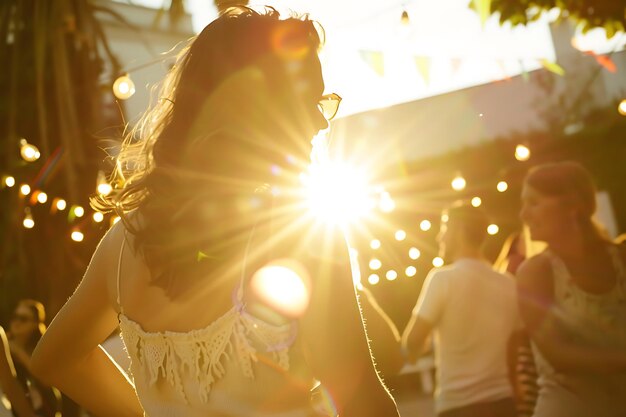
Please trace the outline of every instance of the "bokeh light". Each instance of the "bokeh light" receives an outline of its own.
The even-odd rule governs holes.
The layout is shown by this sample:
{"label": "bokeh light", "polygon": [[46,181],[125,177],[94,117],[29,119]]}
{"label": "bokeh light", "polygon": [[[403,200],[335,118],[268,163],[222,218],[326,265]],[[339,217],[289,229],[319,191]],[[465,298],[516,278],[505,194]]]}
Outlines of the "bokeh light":
{"label": "bokeh light", "polygon": [[26,195],[30,194],[31,190],[31,187],[27,184],[22,184],[20,187],[20,193],[25,196]]}
{"label": "bokeh light", "polygon": [[394,270],[388,270],[385,275],[386,279],[390,281],[394,281],[398,276],[397,272]]}
{"label": "bokeh light", "polygon": [[471,199],[471,205],[474,207],[480,207],[482,203],[482,199],[481,198],[476,196]]}
{"label": "bokeh light", "polygon": [[530,150],[527,146],[520,144],[516,146],[515,153],[515,158],[519,161],[527,161],[530,157]]}
{"label": "bokeh light", "polygon": [[498,192],[505,192],[508,188],[508,183],[505,181],[502,181],[498,182],[496,187]]}
{"label": "bokeh light", "polygon": [[375,258],[374,258],[369,261],[369,268],[372,270],[377,270],[381,268],[382,264],[382,263],[379,259]]}
{"label": "bokeh light", "polygon": [[82,217],[85,213],[85,211],[83,207],[76,205],[78,206],[74,206],[72,211],[75,216],[78,217]]}
{"label": "bokeh light", "polygon": [[121,100],[125,100],[129,98],[134,95],[135,91],[135,87],[134,83],[127,74],[121,76],[116,79],[113,85],[113,92],[116,97]]}
{"label": "bokeh light", "polygon": [[431,229],[432,225],[432,223],[428,220],[423,220],[420,222],[420,226],[419,226],[422,231],[427,231]]}
{"label": "bokeh light", "polygon": [[28,229],[32,229],[35,225],[35,223],[31,213],[29,209],[27,208],[25,211],[25,215],[23,221],[23,226]]}
{"label": "bokeh light", "polygon": [[401,241],[405,240],[407,235],[405,231],[403,230],[397,230],[394,236],[397,241]]}
{"label": "bokeh light", "polygon": [[288,259],[280,259],[272,262],[256,271],[253,275],[250,282],[251,289],[259,299],[262,302],[274,310],[289,317],[299,317],[305,312],[309,305],[310,291],[310,282],[305,268],[296,261]]}
{"label": "bokeh light", "polygon": [[414,260],[418,259],[420,257],[421,253],[419,249],[415,247],[411,247],[409,250],[409,257]]}
{"label": "bokeh light", "polygon": [[432,261],[432,265],[435,267],[439,267],[443,266],[444,262],[442,258],[440,257],[434,257]]}
{"label": "bokeh light", "polygon": [[20,139],[20,154],[23,159],[28,162],[33,162],[40,158],[40,153],[37,147],[27,142],[26,139]]}
{"label": "bokeh light", "polygon": [[499,228],[498,225],[494,224],[490,224],[487,228],[487,231],[489,235],[494,235],[498,233],[499,232]]}
{"label": "bokeh light", "polygon": [[60,211],[65,210],[65,209],[67,205],[66,200],[58,198],[60,199],[56,199],[55,205],[56,209]]}
{"label": "bokeh light", "polygon": [[14,186],[16,182],[14,177],[11,176],[7,176],[4,178],[4,182],[5,186],[10,188]]}
{"label": "bokeh light", "polygon": [[618,106],[618,111],[621,115],[626,116],[626,99],[625,99],[621,101]]}
{"label": "bokeh light", "polygon": [[71,234],[71,239],[76,242],[82,242],[84,239],[84,235],[81,231],[77,230],[73,230]]}
{"label": "bokeh light", "polygon": [[370,243],[370,248],[374,250],[378,249],[381,247],[381,243],[380,240],[377,239],[373,239]]}
{"label": "bokeh light", "polygon": [[416,275],[417,271],[417,270],[415,266],[408,266],[405,271],[406,276],[408,277],[412,277]]}
{"label": "bokeh light", "polygon": [[38,192],[36,196],[37,201],[41,204],[43,204],[47,202],[48,198],[47,194],[44,192]]}
{"label": "bokeh light", "polygon": [[388,213],[392,212],[395,208],[396,207],[395,203],[388,192],[383,192],[380,197],[379,206],[380,210],[386,213]]}
{"label": "bokeh light", "polygon": [[97,191],[100,195],[104,195],[105,196],[111,193],[112,189],[112,186],[108,183],[101,183],[97,185]]}
{"label": "bokeh light", "polygon": [[368,283],[372,285],[375,285],[379,283],[380,282],[380,278],[379,275],[375,274],[371,274],[368,278]]}
{"label": "bokeh light", "polygon": [[95,222],[99,223],[103,221],[104,219],[104,214],[101,212],[96,211],[96,212],[93,213],[92,217]]}
{"label": "bokeh light", "polygon": [[459,191],[465,189],[466,185],[466,181],[461,175],[457,175],[451,182],[451,185],[454,190]]}

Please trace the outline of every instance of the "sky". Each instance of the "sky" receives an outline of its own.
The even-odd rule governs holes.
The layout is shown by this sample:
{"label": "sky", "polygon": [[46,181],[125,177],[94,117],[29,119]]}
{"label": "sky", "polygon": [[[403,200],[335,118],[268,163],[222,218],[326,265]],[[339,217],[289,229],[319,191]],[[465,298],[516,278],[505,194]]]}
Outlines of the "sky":
{"label": "sky", "polygon": [[[483,26],[476,12],[468,8],[469,0],[387,0],[383,1],[361,0],[266,0],[266,4],[272,5],[281,11],[307,12],[324,27],[326,42],[321,55],[327,92],[337,92],[343,99],[338,117],[414,100],[514,76],[541,67],[541,60],[555,62],[555,54],[549,28],[550,16],[545,16],[527,26],[500,25],[496,16],[491,16]],[[618,43],[623,46],[626,42],[626,36],[618,36],[608,42],[601,28],[584,35],[576,35],[576,44],[579,49],[601,53],[611,51]],[[210,0],[186,0],[186,8],[192,15],[194,30],[198,32],[218,15]],[[134,4],[162,7],[164,0],[133,0]],[[409,14],[408,24],[402,24],[401,17],[403,10]]]}

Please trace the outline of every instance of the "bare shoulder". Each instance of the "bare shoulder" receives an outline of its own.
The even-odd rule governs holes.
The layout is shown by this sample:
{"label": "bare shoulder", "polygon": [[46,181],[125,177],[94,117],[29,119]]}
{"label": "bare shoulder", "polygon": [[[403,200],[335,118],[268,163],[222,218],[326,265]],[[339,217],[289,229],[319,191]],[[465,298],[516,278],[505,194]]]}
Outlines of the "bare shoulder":
{"label": "bare shoulder", "polygon": [[551,293],[553,288],[551,259],[547,253],[543,252],[524,261],[518,268],[516,275],[519,287],[534,292]]}

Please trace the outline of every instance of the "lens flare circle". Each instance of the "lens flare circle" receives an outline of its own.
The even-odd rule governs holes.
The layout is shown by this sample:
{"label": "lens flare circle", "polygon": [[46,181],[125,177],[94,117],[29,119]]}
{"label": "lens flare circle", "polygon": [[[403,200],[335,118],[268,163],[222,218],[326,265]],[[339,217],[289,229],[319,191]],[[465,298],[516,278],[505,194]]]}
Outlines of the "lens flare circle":
{"label": "lens flare circle", "polygon": [[262,267],[253,274],[250,284],[253,294],[264,304],[283,315],[292,318],[300,317],[305,312],[308,307],[310,298],[310,280],[305,268],[301,264],[296,261],[288,259],[282,259],[270,263]]}

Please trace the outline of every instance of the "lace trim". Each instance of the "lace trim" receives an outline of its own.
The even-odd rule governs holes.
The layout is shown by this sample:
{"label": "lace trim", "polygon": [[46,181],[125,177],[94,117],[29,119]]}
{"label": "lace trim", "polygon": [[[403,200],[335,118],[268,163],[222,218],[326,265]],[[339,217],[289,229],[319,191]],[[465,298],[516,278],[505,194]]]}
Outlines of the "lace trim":
{"label": "lace trim", "polygon": [[140,325],[124,315],[120,313],[120,325],[124,342],[132,362],[136,362],[149,385],[153,385],[160,378],[164,378],[187,403],[188,401],[183,385],[182,374],[185,368],[190,370],[196,382],[200,399],[206,403],[213,384],[225,375],[224,361],[231,358],[233,351],[244,377],[254,379],[253,363],[258,361],[258,353],[251,340],[251,336],[259,341],[280,369],[289,371],[289,347],[295,338],[295,324],[288,324],[284,326],[272,326],[234,307],[205,328],[188,332],[145,332]]}

